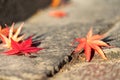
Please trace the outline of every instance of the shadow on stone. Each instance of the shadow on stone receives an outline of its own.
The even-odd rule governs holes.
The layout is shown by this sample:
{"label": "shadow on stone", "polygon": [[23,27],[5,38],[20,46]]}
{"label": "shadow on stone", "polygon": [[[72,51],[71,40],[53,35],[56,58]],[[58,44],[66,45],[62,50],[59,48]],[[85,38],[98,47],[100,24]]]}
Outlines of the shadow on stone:
{"label": "shadow on stone", "polygon": [[0,24],[4,26],[4,24],[12,25],[11,24],[11,23],[21,21],[23,21],[27,19],[31,16],[39,9],[43,9],[49,6],[50,5],[52,0],[0,0]]}
{"label": "shadow on stone", "polygon": [[32,35],[36,37],[33,38],[33,44],[31,45],[36,47],[40,45],[42,40],[44,39],[45,35],[46,34],[40,34],[42,35],[35,36],[37,34],[34,34]]}
{"label": "shadow on stone", "polygon": [[112,39],[109,35],[108,37],[106,37],[103,39],[101,39],[105,42],[109,42],[114,40],[116,39]]}

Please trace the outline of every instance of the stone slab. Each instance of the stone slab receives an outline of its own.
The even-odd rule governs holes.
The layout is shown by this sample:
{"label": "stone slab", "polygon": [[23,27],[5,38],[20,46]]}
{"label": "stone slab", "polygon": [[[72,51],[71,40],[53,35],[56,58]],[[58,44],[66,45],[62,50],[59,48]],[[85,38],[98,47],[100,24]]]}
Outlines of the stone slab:
{"label": "stone slab", "polygon": [[[1,53],[0,58],[1,63],[0,66],[0,77],[4,79],[8,77],[12,78],[10,77],[16,78],[16,80],[23,79],[21,80],[31,79],[36,80],[34,79],[39,79],[43,80],[49,76],[51,76],[55,74],[63,65],[69,61],[69,57],[67,56],[71,55],[72,52],[74,47],[71,46],[71,44],[75,38],[85,36],[89,29],[90,29],[90,25],[92,25],[95,33],[98,33],[104,30],[108,29],[110,28],[106,25],[108,24],[104,24],[103,23],[104,27],[96,24],[89,24],[75,23],[76,24],[71,23],[71,24],[60,27],[52,30],[46,33],[45,35],[41,36],[40,36],[41,34],[40,33],[36,34],[37,35],[32,38],[35,40],[41,40],[41,45],[38,46],[41,47],[45,48],[45,49],[39,52],[37,53],[39,54],[33,55],[37,57],[35,57],[19,56],[10,56],[2,55]],[[33,31],[40,32],[41,30],[42,29],[37,29],[33,27],[34,28],[30,27],[32,28],[26,28],[25,30],[27,34],[33,34]],[[26,31],[30,30],[29,31],[29,32]],[[28,76],[31,75],[33,76]],[[3,77],[4,75],[4,78]]]}
{"label": "stone slab", "polygon": [[[120,76],[119,71],[120,70],[118,66],[120,66],[120,45],[119,47],[120,43],[119,44],[120,40],[119,32],[120,28],[120,22],[115,23],[110,27],[106,26],[105,28],[105,23],[103,28],[103,24],[101,27],[97,25],[95,25],[95,23],[93,28],[94,28],[96,34],[96,30],[99,34],[99,31],[106,34],[108,36],[108,40],[107,37],[105,40],[103,39],[105,41],[109,43],[111,45],[115,47],[111,48],[107,48],[103,49],[104,52],[108,58],[108,60],[106,60],[106,61],[102,59],[99,55],[95,54],[93,59],[92,59],[90,63],[87,62],[86,63],[84,58],[77,59],[77,61],[74,61],[74,60],[68,64],[65,65],[60,71],[60,72],[48,80],[75,80],[73,79],[78,80],[89,80],[87,79],[92,80],[111,80],[109,79],[119,80]],[[79,30],[76,30],[76,35],[77,34],[79,33],[84,36],[84,33],[86,33],[88,28],[90,27],[84,27],[82,24],[82,27],[81,27],[79,32],[77,32]],[[73,31],[74,31],[74,29],[70,29]],[[76,27],[73,28],[77,29]],[[74,33],[75,33],[75,32],[71,32]],[[68,28],[67,30],[69,30]],[[87,30],[84,30],[85,29]]]}
{"label": "stone slab", "polygon": [[[25,32],[27,36],[30,35],[37,34],[32,38],[35,40],[41,40],[41,45],[38,46],[41,47],[46,48],[35,55],[36,57],[16,56],[12,56],[0,55],[0,63],[1,61],[0,68],[0,79],[17,80],[44,80],[58,72],[61,67],[66,63],[69,61],[69,57],[68,57],[71,53],[74,47],[71,46],[71,42],[77,37],[84,37],[89,30],[92,25],[95,34],[96,33],[100,33],[100,34],[108,32],[107,34],[111,36],[114,40],[108,42],[112,45],[119,47],[119,43],[117,45],[116,40],[119,42],[119,37],[120,36],[114,37],[117,34],[110,34],[113,33],[118,32],[119,28],[114,30],[115,25],[117,24],[116,21],[119,21],[119,8],[119,0],[109,1],[105,1],[101,0],[101,1],[92,0],[88,2],[87,2],[83,0],[74,0],[71,4],[64,8],[58,8],[64,10],[71,14],[68,16],[62,19],[58,19],[51,17],[48,15],[49,11],[53,10],[55,9],[49,9],[42,13],[40,12],[25,22],[24,32]],[[118,48],[114,50],[104,49],[106,50],[106,54],[110,59],[114,61],[114,59],[116,60],[120,58],[119,51],[119,48]],[[72,76],[70,77],[72,70],[67,72],[60,73],[61,78],[57,77],[56,78],[52,78],[53,80],[62,79],[73,79]],[[90,69],[94,66],[99,68],[99,65],[103,65],[104,67],[104,63],[100,64],[97,63],[96,62],[97,66],[95,66],[95,61],[98,56],[97,55],[93,61],[94,63],[89,64],[85,63],[86,67],[90,65]],[[117,63],[107,63],[106,65],[113,65],[120,62],[115,62]],[[76,70],[82,70],[82,67],[79,68],[75,66]],[[99,59],[98,57],[98,62],[101,60],[102,63],[101,56]],[[115,71],[113,70],[115,73],[118,69],[118,67],[116,67]],[[68,78],[63,75],[64,73],[66,76],[68,72]],[[115,51],[118,51],[118,52],[115,53]],[[111,52],[109,51],[113,51],[113,53]],[[74,73],[77,74],[77,72]],[[118,66],[119,64],[116,65]],[[86,71],[85,74],[86,76]]]}
{"label": "stone slab", "polygon": [[119,69],[120,65],[120,60],[116,61],[118,62],[112,61],[105,63],[91,63],[93,62],[89,63],[78,63],[73,66],[68,69],[70,70],[66,70],[63,72],[57,74],[60,76],[56,76],[53,78],[48,80],[118,80],[120,79],[120,75],[119,71],[120,73],[120,67]]}

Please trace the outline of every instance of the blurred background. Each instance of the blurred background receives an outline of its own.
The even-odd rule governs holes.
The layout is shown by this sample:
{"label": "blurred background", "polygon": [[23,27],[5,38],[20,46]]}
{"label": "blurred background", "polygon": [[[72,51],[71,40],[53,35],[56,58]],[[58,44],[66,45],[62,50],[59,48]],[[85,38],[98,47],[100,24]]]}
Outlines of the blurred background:
{"label": "blurred background", "polygon": [[16,22],[23,21],[27,19],[37,12],[37,11],[41,9],[42,11],[42,9],[46,9],[48,7],[57,7],[61,5],[61,3],[63,3],[69,0],[0,0],[0,23],[1,25],[8,24],[10,25],[11,24],[14,22]]}
{"label": "blurred background", "polygon": [[[0,0],[0,25],[4,26],[4,24],[6,24],[10,25],[14,22],[24,22],[31,25],[32,24],[42,26],[54,26],[63,25],[71,23],[77,23],[75,22],[82,23],[87,23],[102,22],[100,23],[107,22],[114,22],[120,20],[120,0]],[[60,18],[58,18],[54,17],[56,16]],[[50,15],[52,12],[52,16]]]}

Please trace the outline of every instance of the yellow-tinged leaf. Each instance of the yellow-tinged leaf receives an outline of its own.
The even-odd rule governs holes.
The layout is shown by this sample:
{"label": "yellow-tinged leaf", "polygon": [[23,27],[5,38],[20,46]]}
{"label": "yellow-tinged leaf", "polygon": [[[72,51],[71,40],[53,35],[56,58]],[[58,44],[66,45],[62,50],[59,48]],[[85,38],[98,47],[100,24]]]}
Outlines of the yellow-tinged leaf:
{"label": "yellow-tinged leaf", "polygon": [[0,34],[2,36],[4,44],[5,47],[10,48],[11,48],[11,39],[12,39],[17,42],[21,41],[24,37],[26,35],[21,35],[20,37],[20,33],[22,29],[22,27],[24,23],[23,23],[18,27],[19,28],[15,30],[15,33],[14,30],[14,22],[11,27],[9,32],[9,36],[8,37],[2,34]]}

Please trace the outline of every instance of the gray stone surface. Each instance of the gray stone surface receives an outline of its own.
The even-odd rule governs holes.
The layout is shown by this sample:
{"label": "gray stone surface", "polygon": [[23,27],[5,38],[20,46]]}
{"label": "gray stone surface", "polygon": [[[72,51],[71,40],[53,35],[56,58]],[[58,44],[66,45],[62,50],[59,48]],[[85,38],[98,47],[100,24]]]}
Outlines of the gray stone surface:
{"label": "gray stone surface", "polygon": [[80,63],[76,64],[73,66],[68,69],[70,70],[64,70],[64,72],[61,72],[57,74],[60,76],[56,76],[53,78],[49,80],[119,80],[120,78],[120,72],[119,74],[120,70],[120,63],[119,59],[116,63],[116,61],[112,61],[104,63],[92,63],[94,62],[88,63]]}
{"label": "gray stone surface", "polygon": [[[83,0],[71,0],[71,3],[68,5],[64,7],[56,8],[58,9],[52,8],[47,9],[43,12],[38,12],[35,16],[31,17],[32,18],[28,20],[29,22],[30,23],[37,24],[45,26],[49,26],[56,27],[58,25],[62,25],[71,23],[76,22],[88,23],[101,22],[111,22],[119,20],[120,9],[119,6],[120,1],[118,0],[91,0],[87,1]],[[56,10],[62,10],[66,12],[67,14],[68,12],[68,16],[65,17],[61,19],[56,18],[49,16],[49,12]]]}
{"label": "gray stone surface", "polygon": [[[71,44],[74,39],[75,38],[81,36],[81,37],[86,35],[86,34],[90,28],[90,26],[88,25],[92,25],[94,26],[93,28],[95,33],[98,33],[104,30],[109,30],[109,28],[106,24],[102,24],[104,25],[104,28],[98,25],[93,24],[87,24],[77,23],[73,24],[66,25],[62,27],[57,28],[47,33],[42,36],[37,36],[38,34],[33,38],[37,40],[42,40],[41,43],[40,47],[46,48],[45,49],[37,53],[40,53],[35,55],[37,56],[34,58],[29,57],[25,56],[12,56],[0,55],[0,61],[2,61],[2,63],[0,65],[1,72],[0,73],[1,74],[0,76],[7,76],[12,77],[12,76],[19,79],[31,79],[31,77],[31,76],[28,75],[36,76],[34,77],[32,77],[33,79],[42,79],[44,80],[45,77],[50,76],[55,74],[55,72],[59,71],[60,67],[61,66],[67,62],[68,62],[69,58],[67,57],[72,53],[73,47],[72,48]],[[32,34],[33,32],[31,30],[26,34]],[[42,31],[38,29],[37,32]],[[34,29],[30,28],[33,30],[36,30],[36,29],[32,28]],[[29,76],[24,76],[27,75]]]}
{"label": "gray stone surface", "polygon": [[[62,68],[58,74],[57,74],[52,78],[49,79],[52,80],[74,80],[72,79],[79,80],[89,80],[87,79],[94,80],[108,80],[110,79],[119,80],[120,77],[119,76],[120,74],[116,72],[119,72],[119,66],[118,68],[120,61],[119,63],[120,55],[119,41],[119,36],[120,22],[118,22],[116,23],[112,26],[111,27],[105,26],[105,24],[102,24],[102,26],[104,25],[104,28],[94,24],[94,27],[93,27],[95,31],[94,30],[95,34],[97,31],[97,33],[102,32],[106,34],[106,35],[110,37],[107,39],[106,37],[105,41],[108,41],[109,44],[113,46],[114,46],[114,48],[110,48],[106,49],[103,50],[106,55],[109,58],[107,59],[109,60],[105,61],[97,54],[95,54],[90,63],[90,65],[86,62],[85,64],[85,58],[83,57],[79,59],[76,59],[79,61],[74,61],[74,60],[68,64],[67,64]],[[86,32],[88,32],[87,29],[91,28],[83,25],[81,25],[80,31],[77,32],[78,28],[74,26],[74,29],[70,28],[70,26],[65,30],[70,30],[74,31],[74,30],[76,31],[71,33],[79,34],[79,33],[84,36],[85,36]],[[110,73],[109,70],[109,69],[113,69]],[[105,68],[101,70],[101,67],[103,67]],[[105,67],[109,66],[109,68],[108,69]],[[113,33],[117,32],[117,35]],[[107,74],[108,71],[109,73]],[[90,25],[89,23],[88,25]],[[74,36],[75,38],[75,35]]]}
{"label": "gray stone surface", "polygon": [[[119,19],[120,10],[119,5],[120,1],[118,0],[100,0],[102,1],[94,0],[87,1],[81,0],[71,0],[71,4],[70,4],[65,7],[61,7],[56,9],[50,8],[43,11],[41,11],[41,10],[25,22],[24,28],[23,32],[26,33],[26,36],[36,34],[33,38],[35,40],[41,40],[41,44],[37,47],[41,47],[46,48],[34,55],[37,57],[17,56],[8,56],[1,54],[0,57],[0,79],[7,80],[45,80],[52,76],[53,74],[56,77],[52,77],[51,80],[75,80],[80,79],[84,80],[94,78],[91,80],[95,80],[96,77],[100,77],[97,79],[100,80],[103,73],[108,73],[110,67],[111,71],[108,75],[106,75],[101,79],[114,79],[114,76],[116,76],[115,80],[119,79],[119,74],[117,74],[117,70],[119,73],[119,68],[120,64],[119,62],[120,56],[119,41],[120,43],[119,34],[120,27],[119,24],[120,24]],[[78,62],[72,63],[73,64],[67,62],[69,62],[69,55],[71,55],[72,51],[75,47],[71,46],[72,41],[77,37],[84,37],[89,30],[92,25],[93,29],[93,30],[95,34],[101,34],[105,33],[109,36],[110,36],[106,41],[108,40],[108,43],[114,46],[118,46],[111,49],[104,49],[104,51],[109,60],[105,61],[98,55],[95,55],[95,56],[90,63],[88,63],[83,60],[78,60]],[[63,10],[67,12],[68,16],[65,17],[60,19],[49,16],[49,12],[53,10],[57,10],[58,9]],[[59,73],[55,75],[55,73],[59,71],[61,69]],[[61,68],[65,63],[65,67]],[[87,74],[91,73],[91,75],[90,76]],[[21,23],[17,23],[18,26]],[[111,40],[109,42],[109,39],[113,39]],[[112,70],[113,65],[114,69]],[[115,32],[117,32],[117,36],[116,34]],[[107,70],[106,66],[108,66]]]}

